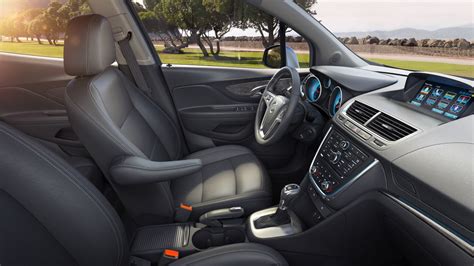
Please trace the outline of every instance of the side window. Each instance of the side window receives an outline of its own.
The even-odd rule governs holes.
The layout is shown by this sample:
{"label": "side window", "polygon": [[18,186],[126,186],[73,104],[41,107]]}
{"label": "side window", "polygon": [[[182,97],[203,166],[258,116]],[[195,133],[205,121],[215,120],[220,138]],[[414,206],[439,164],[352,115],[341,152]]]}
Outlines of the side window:
{"label": "side window", "polygon": [[28,1],[6,0],[6,3],[1,5],[0,22],[0,52],[5,52],[32,55],[51,57],[63,57],[63,52],[64,34],[69,20],[76,16],[91,13],[90,8],[85,0],[47,1]]}
{"label": "side window", "polygon": [[[254,68],[265,68],[262,59],[265,48],[280,44],[279,28],[280,24],[278,20],[241,0],[150,0],[138,1],[134,0],[133,4],[162,62],[166,64],[216,66]],[[307,42],[293,30],[287,29],[285,33],[287,46],[295,50],[301,68],[309,66],[309,48]],[[316,0],[301,1],[307,9],[311,9]]]}

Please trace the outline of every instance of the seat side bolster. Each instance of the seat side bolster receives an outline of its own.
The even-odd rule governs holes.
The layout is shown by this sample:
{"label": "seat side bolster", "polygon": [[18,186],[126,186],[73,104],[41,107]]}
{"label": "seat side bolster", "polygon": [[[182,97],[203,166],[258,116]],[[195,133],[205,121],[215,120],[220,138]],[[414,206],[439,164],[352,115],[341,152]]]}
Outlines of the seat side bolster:
{"label": "seat side bolster", "polygon": [[141,157],[133,156],[126,156],[119,158],[113,162],[110,168],[110,174],[115,182],[121,185],[137,185],[154,183],[167,181],[189,175],[201,170],[202,166],[202,163],[200,159],[192,159],[162,162],[152,161]]}

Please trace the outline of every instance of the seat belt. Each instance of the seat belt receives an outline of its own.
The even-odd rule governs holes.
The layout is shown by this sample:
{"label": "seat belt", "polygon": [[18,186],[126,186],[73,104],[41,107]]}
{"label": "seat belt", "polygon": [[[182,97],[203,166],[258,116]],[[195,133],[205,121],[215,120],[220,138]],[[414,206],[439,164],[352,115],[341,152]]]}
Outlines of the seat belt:
{"label": "seat belt", "polygon": [[137,86],[145,93],[150,97],[152,96],[152,92],[147,84],[136,58],[131,47],[129,42],[132,36],[132,32],[128,32],[126,37],[118,42],[122,53],[128,65]]}

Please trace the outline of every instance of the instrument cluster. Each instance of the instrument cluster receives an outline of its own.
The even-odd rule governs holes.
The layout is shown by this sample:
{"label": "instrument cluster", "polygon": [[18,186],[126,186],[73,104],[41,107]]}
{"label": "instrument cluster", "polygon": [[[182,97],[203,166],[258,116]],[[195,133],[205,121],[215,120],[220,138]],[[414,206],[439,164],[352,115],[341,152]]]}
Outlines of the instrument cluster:
{"label": "instrument cluster", "polygon": [[330,78],[326,76],[322,75],[316,75],[310,72],[304,79],[301,84],[301,92],[302,98],[310,103],[319,107],[332,117],[335,115],[345,101],[350,98],[348,93],[342,89],[343,88]]}

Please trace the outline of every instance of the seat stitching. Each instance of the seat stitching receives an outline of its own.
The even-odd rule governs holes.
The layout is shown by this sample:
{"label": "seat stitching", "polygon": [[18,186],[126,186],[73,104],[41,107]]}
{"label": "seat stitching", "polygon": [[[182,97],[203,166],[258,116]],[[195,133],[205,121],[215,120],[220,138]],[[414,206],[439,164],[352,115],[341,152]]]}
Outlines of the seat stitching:
{"label": "seat stitching", "polygon": [[154,150],[155,152],[157,142],[157,138],[155,138],[151,152],[149,157],[152,161],[153,160]]}
{"label": "seat stitching", "polygon": [[[119,129],[123,129],[122,128],[127,120],[130,114],[133,110],[135,108],[130,108],[125,116],[124,120],[122,122],[119,127]],[[104,105],[105,104],[102,99],[101,97],[101,100]]]}
{"label": "seat stitching", "polygon": [[123,152],[130,152],[130,153],[135,155],[136,153],[131,150],[116,139],[113,135],[100,125],[96,119],[95,119],[88,113],[78,105],[74,102],[70,98],[66,93],[65,98],[72,104],[69,106],[85,115],[84,116],[82,116],[86,118],[95,125],[98,130],[99,130],[107,136],[117,145],[125,151]]}
{"label": "seat stitching", "polygon": [[[163,114],[168,121],[172,125],[176,135],[180,135],[181,131],[179,130],[178,129],[174,122],[175,121],[172,121],[168,114],[161,109],[161,107],[152,100],[139,89],[135,89],[136,87],[133,83],[132,85],[136,91],[140,94],[160,112]],[[180,157],[182,147],[181,142],[178,137],[174,139],[176,139],[177,149],[177,153],[174,158],[176,158]],[[123,81],[125,77],[121,71],[119,75]],[[127,91],[133,106],[134,104],[132,98],[129,93],[127,88],[126,91]],[[126,79],[125,83],[126,82],[131,83],[129,79]],[[148,122],[145,118],[144,120],[148,123]],[[157,135],[156,132],[155,135]],[[138,110],[137,111],[140,113]]]}
{"label": "seat stitching", "polygon": [[69,180],[74,185],[88,197],[98,208],[112,227],[116,234],[114,234],[117,245],[118,253],[119,254],[118,261],[121,262],[123,256],[121,247],[123,242],[123,240],[116,223],[114,223],[113,219],[106,211],[105,206],[101,204],[100,200],[96,197],[94,193],[85,186],[81,186],[77,181],[77,177],[69,173],[65,167],[59,163],[51,156],[47,150],[42,150],[33,143],[29,143],[25,140],[19,137],[14,135],[8,131],[4,128],[0,127],[0,132],[2,132],[9,136],[14,140],[15,140],[31,151],[59,172],[66,176]]}
{"label": "seat stitching", "polygon": [[[101,97],[100,96],[98,100],[96,96],[95,97],[92,91],[92,88],[97,91],[98,93],[98,90],[93,81],[91,81],[90,86],[91,84],[91,89],[88,90],[91,97],[93,101],[92,101],[96,108],[106,115],[102,115],[103,118],[107,120],[112,124],[116,126],[108,114],[107,109],[106,111],[105,106]],[[132,151],[136,148],[138,152],[144,154],[141,150],[136,147],[133,143],[129,143],[133,145],[127,146],[123,146],[125,147],[129,147],[126,149],[131,149],[132,153],[136,152],[137,151]],[[113,138],[116,139],[116,137],[112,134],[114,133],[110,133]],[[125,142],[129,141],[125,137]],[[117,143],[121,143],[119,138]],[[101,103],[102,101],[102,105],[99,104],[99,99]],[[105,127],[103,128],[107,131],[108,131]],[[120,133],[123,135],[122,131]],[[93,116],[92,119],[94,119]]]}

